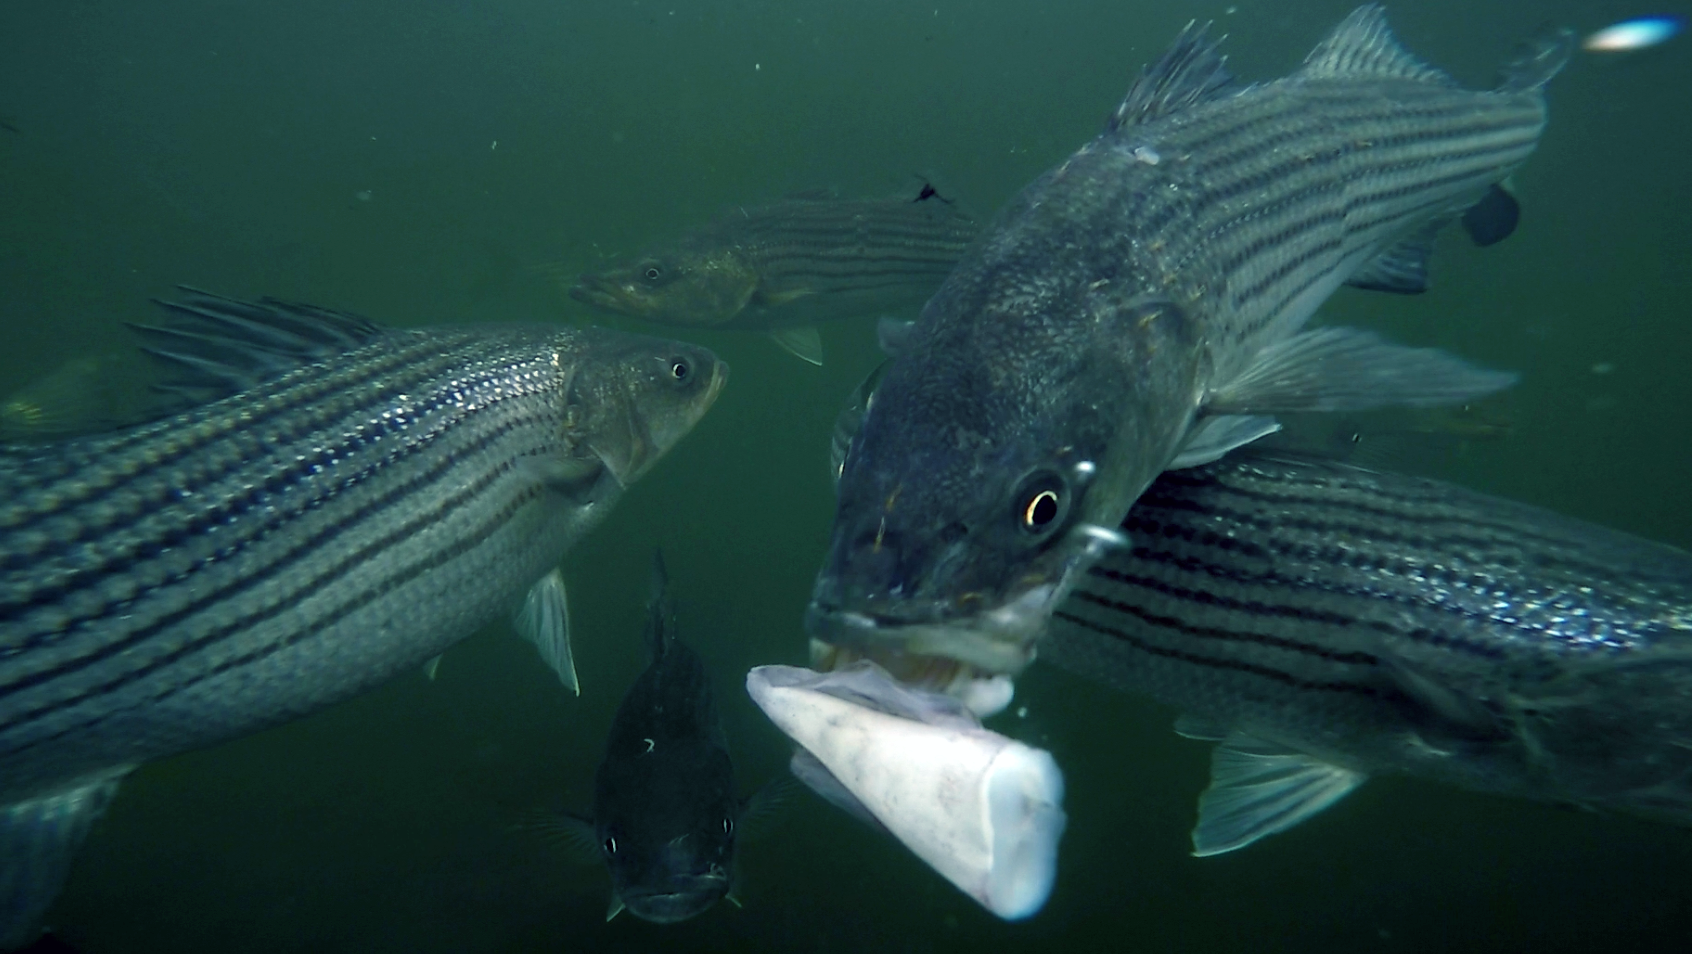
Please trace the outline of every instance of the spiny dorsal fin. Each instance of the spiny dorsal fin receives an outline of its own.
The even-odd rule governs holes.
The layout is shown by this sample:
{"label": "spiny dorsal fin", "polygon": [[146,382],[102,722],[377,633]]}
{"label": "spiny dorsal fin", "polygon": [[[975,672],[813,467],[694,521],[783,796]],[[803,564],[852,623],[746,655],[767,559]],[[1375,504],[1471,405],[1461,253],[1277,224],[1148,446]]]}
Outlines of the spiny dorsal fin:
{"label": "spiny dorsal fin", "polygon": [[181,285],[182,296],[180,300],[156,302],[171,314],[166,325],[129,325],[143,340],[143,351],[171,365],[179,377],[161,388],[205,400],[217,399],[252,388],[263,381],[360,346],[386,330],[362,317],[266,297],[255,303],[228,298]]}
{"label": "spiny dorsal fin", "polygon": [[649,651],[654,660],[662,658],[676,636],[674,602],[669,592],[667,570],[661,551],[655,551],[651,577],[646,638]]}
{"label": "spiny dorsal fin", "polygon": [[1367,75],[1427,81],[1450,86],[1457,85],[1448,74],[1421,61],[1402,46],[1386,22],[1384,7],[1369,3],[1353,11],[1309,54],[1300,73],[1304,77],[1326,77]]}
{"label": "spiny dorsal fin", "polygon": [[1209,25],[1192,21],[1182,31],[1160,59],[1146,67],[1108,122],[1107,128],[1112,131],[1165,116],[1216,96],[1233,82],[1225,67],[1225,58],[1218,51],[1218,42],[1211,41],[1206,35]]}

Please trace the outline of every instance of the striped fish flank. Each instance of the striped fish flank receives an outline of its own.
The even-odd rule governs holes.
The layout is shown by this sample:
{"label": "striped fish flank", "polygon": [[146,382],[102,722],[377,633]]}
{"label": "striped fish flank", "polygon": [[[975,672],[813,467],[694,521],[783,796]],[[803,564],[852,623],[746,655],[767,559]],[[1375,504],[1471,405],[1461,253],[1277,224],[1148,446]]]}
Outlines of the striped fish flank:
{"label": "striped fish flank", "polygon": [[0,886],[37,886],[34,898],[19,902],[0,889],[0,950],[58,887],[51,872],[10,870],[8,848],[39,852],[41,804],[103,804],[116,778],[137,764],[230,738],[315,711],[414,667],[522,604],[525,592],[547,586],[558,560],[711,405],[727,370],[706,348],[598,329],[535,327],[388,330],[348,316],[268,300],[252,305],[195,293],[173,307],[194,322],[147,330],[167,357],[196,368],[199,382],[248,383],[239,393],[149,424],[55,444],[0,446]]}
{"label": "striped fish flank", "polygon": [[1514,376],[1479,370],[1441,352],[1397,346],[1361,330],[1304,327],[1318,305],[1343,283],[1407,293],[1426,287],[1426,258],[1437,230],[1500,199],[1499,183],[1531,154],[1547,122],[1543,86],[1567,60],[1568,33],[1547,33],[1507,68],[1499,89],[1470,92],[1407,53],[1392,36],[1380,8],[1367,5],[1343,21],[1291,77],[1241,88],[1232,82],[1204,28],[1191,25],[1136,83],[1101,135],[1024,189],[990,225],[904,335],[843,465],[833,540],[809,609],[812,635],[835,643],[949,657],[985,671],[1014,673],[1027,664],[1047,618],[1078,573],[1113,543],[1112,530],[1159,471],[1206,462],[1276,429],[1274,413],[1453,404],[1506,386]]}
{"label": "striped fish flank", "polygon": [[[1190,734],[1225,740],[1219,749],[1303,764],[1355,784],[1375,772],[1415,775],[1475,790],[1631,812],[1687,824],[1692,816],[1692,554],[1441,482],[1288,457],[1241,454],[1200,468],[1166,473],[1140,498],[1121,526],[1133,543],[1093,565],[1056,612],[1040,658],[1126,690],[1147,694],[1182,710]],[[1229,786],[1228,759],[1219,754],[1217,785]]]}
{"label": "striped fish flank", "polygon": [[906,309],[913,313],[939,286],[978,232],[977,222],[927,184],[918,194],[876,199],[848,199],[826,193],[806,194],[759,206],[738,207],[696,231],[598,271],[582,274],[570,291],[572,297],[612,312],[670,324],[765,330]]}

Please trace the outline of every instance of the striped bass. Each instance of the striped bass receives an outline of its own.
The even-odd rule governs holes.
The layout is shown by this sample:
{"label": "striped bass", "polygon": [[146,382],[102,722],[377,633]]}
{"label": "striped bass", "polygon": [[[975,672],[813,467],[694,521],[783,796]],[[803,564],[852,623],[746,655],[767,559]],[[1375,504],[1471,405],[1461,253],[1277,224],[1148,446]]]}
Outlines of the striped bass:
{"label": "striped bass", "polygon": [[603,269],[581,275],[569,292],[572,297],[611,312],[672,325],[770,331],[778,344],[810,362],[821,364],[821,344],[814,323],[834,319],[877,315],[906,307],[913,312],[937,289],[979,231],[977,223],[927,184],[918,194],[874,199],[847,199],[823,192],[794,196],[768,205],[737,208],[702,228]]}
{"label": "striped bass", "polygon": [[191,292],[167,326],[141,329],[159,355],[195,372],[186,385],[235,394],[156,422],[56,444],[0,446],[0,950],[25,942],[62,882],[71,853],[124,774],[141,763],[225,740],[316,711],[419,665],[503,614],[511,613],[568,685],[574,680],[559,559],[711,407],[728,368],[705,348],[605,330],[531,326],[388,330],[352,316],[269,300],[254,305]]}
{"label": "striped bass", "polygon": [[1392,37],[1379,6],[1353,12],[1285,79],[1241,88],[1233,85],[1203,27],[1189,26],[1132,87],[1103,134],[1027,187],[975,244],[906,332],[885,338],[894,356],[844,460],[831,543],[806,618],[813,637],[874,653],[943,657],[979,671],[1014,674],[1028,663],[1051,612],[1093,559],[1124,542],[1116,528],[1136,497],[1166,468],[1197,465],[1275,430],[1274,413],[1457,403],[1508,385],[1511,375],[1477,370],[1441,352],[1395,346],[1365,332],[1341,328],[1302,329],[1320,303],[1344,282],[1401,292],[1421,290],[1434,233],[1479,203],[1534,150],[1547,119],[1542,87],[1568,59],[1568,32],[1547,34],[1507,68],[1499,89],[1473,93],[1410,55]]}
{"label": "striped bass", "polygon": [[1197,855],[1226,852],[1297,824],[1343,796],[1372,774],[1409,774],[1475,790],[1692,823],[1692,553],[1433,480],[1373,472],[1346,465],[1251,453],[1158,478],[1121,526],[1135,544],[1092,565],[1057,612],[1041,648],[1042,660],[1176,706],[1181,734],[1220,741],[1192,840]]}

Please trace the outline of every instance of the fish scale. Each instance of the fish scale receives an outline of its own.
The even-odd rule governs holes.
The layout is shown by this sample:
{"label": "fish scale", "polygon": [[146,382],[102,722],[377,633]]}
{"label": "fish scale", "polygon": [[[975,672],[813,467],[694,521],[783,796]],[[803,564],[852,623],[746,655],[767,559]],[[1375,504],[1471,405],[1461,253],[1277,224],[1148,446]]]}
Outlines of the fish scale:
{"label": "fish scale", "polygon": [[0,446],[0,776],[0,887],[0,944],[0,950],[25,937],[57,886],[90,817],[67,818],[66,812],[99,812],[124,773],[142,762],[227,739],[318,710],[416,666],[528,599],[549,601],[539,624],[519,623],[568,683],[573,682],[556,562],[710,406],[727,371],[705,348],[591,328],[507,327],[389,330],[304,306],[239,303],[195,292],[178,310],[212,319],[217,335],[196,326],[144,329],[165,357],[228,383],[251,380],[235,394],[148,424],[54,444]]}
{"label": "fish scale", "polygon": [[1243,452],[1205,467],[1165,474],[1137,502],[1122,525],[1134,547],[1102,557],[1056,612],[1039,658],[1122,689],[1148,694],[1215,728],[1217,738],[1236,732],[1352,772],[1413,774],[1483,791],[1627,811],[1692,824],[1692,705],[1692,557],[1683,551],[1437,481],[1370,471],[1324,461]]}

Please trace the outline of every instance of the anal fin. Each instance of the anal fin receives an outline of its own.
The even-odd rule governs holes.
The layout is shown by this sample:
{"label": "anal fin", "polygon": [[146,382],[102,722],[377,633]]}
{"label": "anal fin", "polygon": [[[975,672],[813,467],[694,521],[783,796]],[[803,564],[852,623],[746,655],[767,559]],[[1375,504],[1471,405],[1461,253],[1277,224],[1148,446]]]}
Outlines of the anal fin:
{"label": "anal fin", "polygon": [[534,644],[545,662],[559,677],[565,686],[578,696],[580,691],[571,648],[567,595],[561,571],[555,568],[531,587],[514,622],[520,635]]}
{"label": "anal fin", "polygon": [[67,877],[74,854],[90,828],[112,800],[129,766],[74,787],[0,808],[0,950],[11,950],[29,943],[39,931],[41,918],[59,893]]}
{"label": "anal fin", "polygon": [[1236,731],[1213,750],[1211,783],[1199,800],[1199,819],[1192,833],[1195,856],[1208,856],[1236,850],[1266,836],[1290,829],[1347,795],[1366,779],[1366,775]]}

